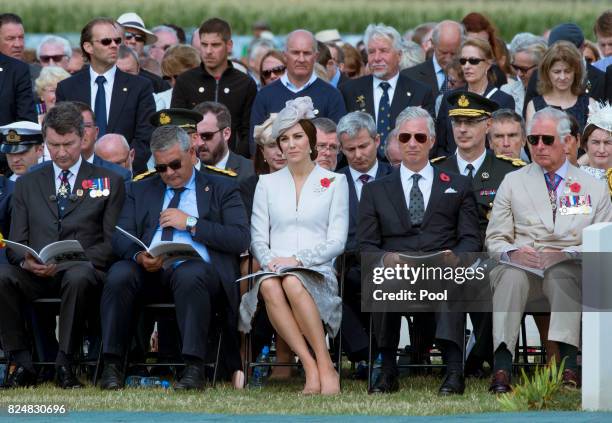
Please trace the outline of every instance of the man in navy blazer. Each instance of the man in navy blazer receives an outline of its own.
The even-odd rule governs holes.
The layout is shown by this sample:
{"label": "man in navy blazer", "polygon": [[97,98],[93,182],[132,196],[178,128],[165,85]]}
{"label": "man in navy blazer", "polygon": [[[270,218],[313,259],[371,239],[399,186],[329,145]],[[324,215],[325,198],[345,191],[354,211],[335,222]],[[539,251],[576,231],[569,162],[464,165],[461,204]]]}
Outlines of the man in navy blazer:
{"label": "man in navy blazer", "polygon": [[80,101],[91,106],[95,114],[96,125],[99,129],[99,137],[109,133],[118,133],[124,135],[136,152],[133,168],[136,173],[146,170],[146,163],[150,155],[149,141],[153,128],[149,121],[150,116],[156,111],[151,82],[144,78],[122,72],[116,65],[119,44],[121,44],[121,33],[116,21],[105,18],[96,18],[88,23],[82,31],[80,44],[84,54],[88,58],[90,65],[58,84],[56,93],[57,101]]}
{"label": "man in navy blazer", "polygon": [[[114,250],[122,259],[110,268],[103,291],[101,305],[104,363],[101,384],[102,389],[120,389],[123,385],[122,362],[129,344],[130,325],[125,322],[133,322],[137,304],[172,300],[176,306],[177,321],[181,336],[182,354],[187,366],[174,388],[179,389],[202,389],[204,385],[204,365],[209,331],[214,313],[222,311],[225,323],[224,338],[233,337],[236,330],[238,302],[238,288],[234,282],[239,274],[239,255],[249,247],[250,237],[248,221],[237,185],[230,180],[196,171],[193,166],[195,154],[187,132],[176,126],[169,125],[156,128],[151,139],[151,147],[156,165],[157,175],[128,185],[125,204],[117,225],[149,245],[156,242],[169,240],[191,244],[202,258],[178,262],[164,269],[162,257],[153,257],[136,244],[117,231],[113,239]],[[239,348],[235,344],[235,371],[240,368]]]}
{"label": "man in navy blazer", "polygon": [[0,126],[12,123],[16,121],[26,121],[37,122],[37,117],[35,109],[29,66],[21,61],[0,53],[0,100]]}
{"label": "man in navy blazer", "polygon": [[[337,127],[337,135],[348,165],[337,171],[346,175],[349,188],[349,230],[345,248],[345,273],[343,297],[342,336],[342,343],[350,361],[358,363],[367,359],[369,338],[367,333],[369,313],[361,313],[361,275],[359,255],[359,247],[356,235],[357,227],[358,207],[363,187],[368,183],[391,173],[392,167],[387,163],[377,160],[377,152],[380,140],[376,130],[376,125],[372,116],[365,112],[356,111],[348,114],[341,118]],[[363,377],[359,373],[360,367],[356,376]],[[363,362],[361,368],[365,369]]]}

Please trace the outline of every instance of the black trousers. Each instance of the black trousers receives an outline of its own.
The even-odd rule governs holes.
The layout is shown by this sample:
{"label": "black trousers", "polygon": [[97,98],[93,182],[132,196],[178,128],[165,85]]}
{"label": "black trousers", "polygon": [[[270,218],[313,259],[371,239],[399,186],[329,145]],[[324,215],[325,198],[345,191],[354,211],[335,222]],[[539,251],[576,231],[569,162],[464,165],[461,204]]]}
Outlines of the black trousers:
{"label": "black trousers", "polygon": [[84,323],[93,309],[97,311],[101,285],[103,281],[103,272],[99,271],[88,265],[79,264],[57,274],[50,278],[41,278],[19,267],[11,265],[0,265],[0,336],[4,350],[10,352],[30,349],[26,327],[27,315],[24,311],[24,306],[39,298],[50,297],[60,297],[61,301],[59,317],[59,350],[67,354],[71,354],[77,351]]}
{"label": "black trousers", "polygon": [[102,295],[101,306],[102,335],[105,354],[111,354],[122,357],[126,354],[130,335],[140,307],[148,303],[170,301],[175,303],[176,318],[182,341],[182,354],[206,360],[206,348],[211,321],[218,306],[226,304],[222,285],[218,274],[212,265],[198,260],[190,260],[182,263],[176,267],[150,274],[132,260],[124,260],[114,264],[108,272]]}
{"label": "black trousers", "polygon": [[354,354],[368,349],[369,343],[368,331],[369,329],[369,313],[361,312],[361,273],[359,265],[355,263],[349,266],[347,262],[347,268],[345,276],[343,298],[341,327],[342,329],[342,345],[350,361],[366,360],[368,356],[360,357]]}

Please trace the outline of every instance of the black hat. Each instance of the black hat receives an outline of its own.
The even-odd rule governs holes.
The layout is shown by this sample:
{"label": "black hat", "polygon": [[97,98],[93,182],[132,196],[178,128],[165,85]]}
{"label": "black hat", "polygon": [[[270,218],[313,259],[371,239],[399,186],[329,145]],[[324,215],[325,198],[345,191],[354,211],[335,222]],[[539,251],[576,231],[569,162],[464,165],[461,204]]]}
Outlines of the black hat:
{"label": "black hat", "polygon": [[550,32],[548,40],[548,45],[549,47],[558,41],[567,41],[573,44],[578,48],[582,46],[584,42],[584,36],[583,32],[579,26],[573,23],[565,23],[555,26]]}
{"label": "black hat", "polygon": [[2,142],[0,145],[0,152],[4,153],[15,154],[21,153],[27,151],[31,146],[43,143],[41,128],[39,124],[27,121],[19,121],[0,127],[0,131],[2,132]]}
{"label": "black hat", "polygon": [[449,105],[449,117],[459,116],[468,117],[477,117],[486,116],[490,117],[492,113],[499,108],[498,104],[487,98],[468,91],[459,91],[453,93],[448,96],[447,101]]}
{"label": "black hat", "polygon": [[188,132],[195,132],[196,130],[197,123],[203,119],[202,115],[192,110],[179,108],[171,108],[169,109],[162,109],[150,117],[150,122],[153,126],[158,127],[168,125],[174,125],[180,127]]}

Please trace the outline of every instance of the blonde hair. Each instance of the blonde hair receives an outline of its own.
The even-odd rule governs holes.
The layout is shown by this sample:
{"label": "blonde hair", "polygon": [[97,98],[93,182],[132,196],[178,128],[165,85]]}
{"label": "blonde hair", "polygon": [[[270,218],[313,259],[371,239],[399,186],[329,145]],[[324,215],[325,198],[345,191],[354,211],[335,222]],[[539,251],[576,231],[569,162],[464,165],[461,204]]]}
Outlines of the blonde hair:
{"label": "blonde hair", "polygon": [[62,68],[58,66],[49,66],[47,67],[43,67],[38,77],[35,81],[35,89],[38,96],[42,98],[43,90],[50,86],[56,86],[61,81],[70,77],[70,75],[67,71]]}
{"label": "blonde hair", "polygon": [[197,50],[191,46],[183,44],[178,44],[167,49],[161,63],[162,75],[172,77],[177,76],[186,71],[198,67],[201,63],[201,59]]}

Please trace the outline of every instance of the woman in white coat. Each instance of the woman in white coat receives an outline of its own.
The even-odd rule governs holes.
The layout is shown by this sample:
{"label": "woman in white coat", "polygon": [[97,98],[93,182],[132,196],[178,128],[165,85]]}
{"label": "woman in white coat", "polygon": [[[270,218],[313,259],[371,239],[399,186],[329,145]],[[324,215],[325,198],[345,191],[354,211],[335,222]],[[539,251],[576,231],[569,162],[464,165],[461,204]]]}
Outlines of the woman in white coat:
{"label": "woman in white coat", "polygon": [[338,331],[341,319],[341,300],[338,296],[338,285],[332,261],[343,253],[348,231],[348,187],[345,176],[328,171],[315,164],[316,129],[310,121],[314,116],[312,100],[308,97],[301,97],[287,102],[273,124],[272,133],[287,160],[287,166],[279,171],[260,177],[255,193],[251,223],[251,250],[264,270],[278,271],[285,267],[297,266],[315,270],[318,274],[302,270],[285,273],[280,276],[261,276],[255,281],[254,288],[243,296],[240,308],[240,327],[243,332],[250,331],[252,318],[257,308],[259,298],[263,299],[270,320],[275,329],[301,360],[306,378],[303,394],[334,394],[339,392],[339,379],[326,347],[324,326],[333,337]]}

